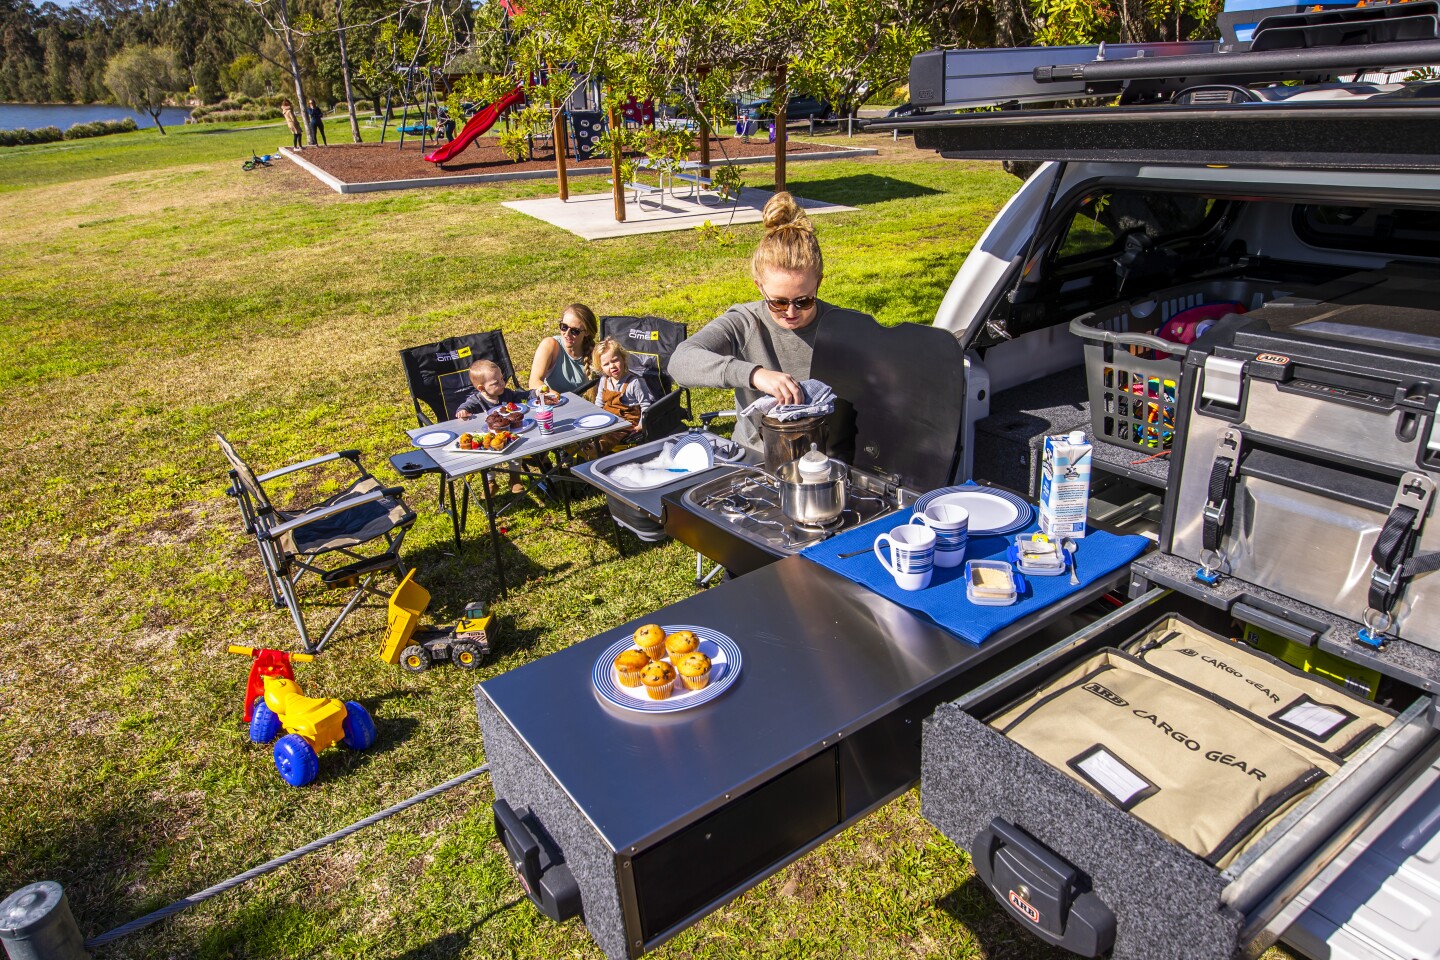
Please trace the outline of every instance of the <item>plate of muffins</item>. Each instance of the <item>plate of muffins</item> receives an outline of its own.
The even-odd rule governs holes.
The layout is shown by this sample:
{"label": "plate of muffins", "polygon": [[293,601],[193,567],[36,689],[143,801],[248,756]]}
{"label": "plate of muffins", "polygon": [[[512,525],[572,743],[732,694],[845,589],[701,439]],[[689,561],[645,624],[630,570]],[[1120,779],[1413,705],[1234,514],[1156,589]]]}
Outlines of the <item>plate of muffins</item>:
{"label": "plate of muffins", "polygon": [[595,688],[602,698],[620,708],[645,713],[670,713],[688,709],[710,701],[724,692],[737,679],[741,665],[741,651],[730,637],[700,626],[646,624],[608,648],[596,662],[592,675]]}

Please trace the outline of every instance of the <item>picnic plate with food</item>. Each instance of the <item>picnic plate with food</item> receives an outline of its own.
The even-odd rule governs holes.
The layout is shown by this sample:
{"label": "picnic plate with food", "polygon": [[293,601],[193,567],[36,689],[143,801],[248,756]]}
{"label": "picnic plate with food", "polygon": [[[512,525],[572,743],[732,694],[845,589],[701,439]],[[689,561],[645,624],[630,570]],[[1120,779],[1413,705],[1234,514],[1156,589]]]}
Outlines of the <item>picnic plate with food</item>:
{"label": "picnic plate with food", "polygon": [[644,713],[671,713],[696,707],[723,694],[737,680],[741,667],[740,649],[731,638],[714,630],[697,626],[646,624],[608,647],[593,666],[592,679],[596,692],[603,700],[623,709]]}
{"label": "picnic plate with food", "polygon": [[487,454],[493,454],[505,452],[523,439],[515,432],[506,430],[478,433],[462,433],[455,441],[445,448],[449,452],[467,452]]}
{"label": "picnic plate with food", "polygon": [[542,405],[550,407],[556,407],[561,406],[568,402],[568,396],[552,391],[537,392],[535,400],[530,405]]}

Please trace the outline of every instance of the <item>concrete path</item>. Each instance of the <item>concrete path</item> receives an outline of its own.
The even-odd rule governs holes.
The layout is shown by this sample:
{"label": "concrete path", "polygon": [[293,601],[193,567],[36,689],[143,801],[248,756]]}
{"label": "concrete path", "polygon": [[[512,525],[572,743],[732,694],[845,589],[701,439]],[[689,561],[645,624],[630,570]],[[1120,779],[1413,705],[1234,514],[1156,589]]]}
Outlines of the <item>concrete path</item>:
{"label": "concrete path", "polygon": [[[744,188],[737,204],[714,205],[701,203],[692,197],[665,195],[663,207],[659,209],[648,199],[643,209],[637,205],[631,192],[627,191],[624,222],[615,221],[612,195],[608,192],[575,196],[568,201],[552,198],[503,202],[503,206],[544,221],[588,240],[691,229],[701,226],[707,220],[721,229],[732,224],[760,223],[764,206],[773,194],[763,190]],[[796,197],[809,215],[854,212],[857,208]]]}

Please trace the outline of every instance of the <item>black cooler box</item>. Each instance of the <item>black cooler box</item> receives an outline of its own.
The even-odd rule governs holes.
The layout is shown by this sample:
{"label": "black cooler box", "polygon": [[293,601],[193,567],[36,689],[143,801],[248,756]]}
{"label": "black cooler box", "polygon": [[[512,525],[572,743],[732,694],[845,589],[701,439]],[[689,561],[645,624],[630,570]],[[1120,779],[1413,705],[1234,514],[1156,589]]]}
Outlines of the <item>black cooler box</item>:
{"label": "black cooler box", "polygon": [[[1081,955],[1152,960],[1255,956],[1273,943],[1298,911],[1293,898],[1440,749],[1434,698],[1440,690],[1440,590],[1435,589],[1440,522],[1429,520],[1439,468],[1440,278],[1433,270],[1402,266],[1344,278],[1220,323],[1187,354],[1160,550],[1131,565],[1130,603],[958,700],[941,706],[925,724],[922,758],[923,815],[971,855],[977,874],[1022,928]],[[1377,705],[1231,643],[1237,621],[1346,658],[1383,675]],[[1194,759],[1197,784],[1208,768],[1254,790],[1257,808],[1236,819],[1233,833],[1186,819],[1153,800],[1183,776],[1166,755]],[[1257,765],[1245,750],[1261,743],[1291,743],[1307,760],[1280,770],[1272,754]],[[1197,702],[1182,723],[1149,704],[1167,683]],[[1070,725],[1035,713],[1066,698],[1075,715]],[[1225,722],[1203,720],[1202,700],[1224,705]],[[1079,715],[1098,710],[1090,746]]]}

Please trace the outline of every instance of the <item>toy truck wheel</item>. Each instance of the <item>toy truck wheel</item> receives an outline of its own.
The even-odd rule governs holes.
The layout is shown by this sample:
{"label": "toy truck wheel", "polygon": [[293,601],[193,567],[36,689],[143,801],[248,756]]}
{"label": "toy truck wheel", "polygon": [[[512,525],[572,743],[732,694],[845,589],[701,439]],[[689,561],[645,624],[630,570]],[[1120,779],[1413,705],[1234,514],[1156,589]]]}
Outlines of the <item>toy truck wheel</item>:
{"label": "toy truck wheel", "polygon": [[262,697],[255,702],[249,730],[250,739],[253,743],[262,744],[267,744],[273,741],[279,734],[281,730],[281,723],[279,718],[268,706]]}
{"label": "toy truck wheel", "polygon": [[374,722],[366,709],[359,702],[349,701],[345,705],[347,713],[343,723],[344,736],[341,742],[346,748],[359,751],[367,749],[374,744],[378,735]]}
{"label": "toy truck wheel", "polygon": [[482,651],[477,644],[467,641],[459,641],[451,645],[451,660],[454,665],[466,669],[476,669],[480,664],[482,657]]}
{"label": "toy truck wheel", "polygon": [[417,644],[406,647],[401,654],[400,663],[403,668],[412,672],[422,672],[430,666],[430,656],[423,646]]}
{"label": "toy truck wheel", "polygon": [[318,773],[318,759],[314,750],[304,738],[297,734],[287,734],[276,742],[274,749],[274,760],[276,768],[283,780],[288,784],[295,787],[303,787],[314,781]]}

